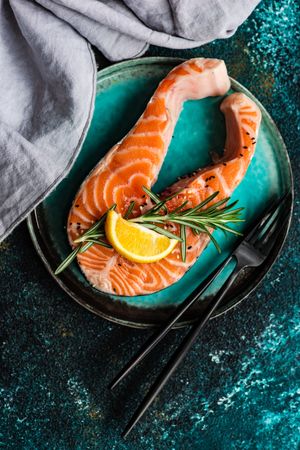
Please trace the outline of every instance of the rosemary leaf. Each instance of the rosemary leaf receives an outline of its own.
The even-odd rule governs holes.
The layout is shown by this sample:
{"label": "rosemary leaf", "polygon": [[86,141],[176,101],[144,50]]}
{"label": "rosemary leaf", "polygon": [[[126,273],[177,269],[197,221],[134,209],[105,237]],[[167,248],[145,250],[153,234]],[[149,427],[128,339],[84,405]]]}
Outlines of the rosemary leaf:
{"label": "rosemary leaf", "polygon": [[147,223],[143,223],[142,225],[147,228],[155,231],[158,233],[168,237],[171,239],[175,239],[181,242],[181,237],[180,237],[165,229],[161,227],[156,226],[153,224]]}
{"label": "rosemary leaf", "polygon": [[179,206],[172,211],[172,214],[174,214],[180,211],[186,206],[189,201],[190,200],[187,200],[185,201]]}
{"label": "rosemary leaf", "polygon": [[85,233],[78,238],[74,240],[74,243],[80,243],[85,242],[88,238],[97,239],[101,237],[105,237],[105,235],[104,230],[103,232],[91,233]]}
{"label": "rosemary leaf", "polygon": [[112,248],[112,247],[108,242],[98,239],[87,238],[86,241],[86,242],[95,244],[108,248]]}
{"label": "rosemary leaf", "polygon": [[213,200],[219,193],[219,191],[217,191],[214,193],[206,199],[199,204],[198,206],[202,208],[207,204]]}
{"label": "rosemary leaf", "polygon": [[129,219],[130,216],[135,205],[135,201],[131,201],[126,212],[124,216],[124,220],[125,218],[126,220]]}
{"label": "rosemary leaf", "polygon": [[79,252],[81,248],[81,246],[79,246],[75,248],[68,256],[58,267],[55,271],[54,274],[57,275],[63,271],[76,257],[76,256]]}
{"label": "rosemary leaf", "polygon": [[175,197],[181,192],[185,189],[181,189],[177,191],[169,196],[161,200],[159,197],[150,190],[144,186],[143,185],[143,190],[148,194],[157,205],[157,206],[161,204],[162,206],[159,208],[163,208],[167,213],[167,209],[165,205],[166,203]]}
{"label": "rosemary leaf", "polygon": [[233,229],[233,228],[220,224],[219,224],[215,226],[217,227],[216,228],[220,229],[226,232],[227,232],[240,236],[243,234],[239,232],[238,231]]}
{"label": "rosemary leaf", "polygon": [[218,243],[214,237],[207,228],[206,230],[207,235],[208,234],[211,241],[212,241],[216,248],[219,254],[220,252],[221,254],[221,249]]}
{"label": "rosemary leaf", "polygon": [[154,193],[146,187],[144,185],[143,188],[142,188],[145,193],[157,204],[161,202],[160,198]]}
{"label": "rosemary leaf", "polygon": [[169,201],[180,194],[184,189],[185,188],[183,188],[179,190],[169,196],[165,198],[164,199],[165,202],[168,202]]}
{"label": "rosemary leaf", "polygon": [[180,236],[182,240],[181,245],[181,253],[182,261],[185,262],[186,260],[186,227],[185,225],[181,225],[180,228]]}
{"label": "rosemary leaf", "polygon": [[162,208],[167,214],[167,209],[165,205],[165,201],[160,201],[160,202],[156,204],[143,215],[143,217],[147,217],[153,213],[158,213]]}
{"label": "rosemary leaf", "polygon": [[87,242],[81,245],[80,248],[79,252],[80,254],[83,253],[89,249],[94,243],[91,241],[87,241]]}
{"label": "rosemary leaf", "polygon": [[[203,203],[200,203],[200,204],[196,206],[193,208],[187,209],[184,213],[185,217],[187,215],[191,215],[196,213],[201,214],[201,213],[207,215],[214,211],[214,205],[212,206],[211,207],[199,212],[203,207]],[[222,203],[224,203],[223,200]],[[211,201],[210,199],[209,201]]]}
{"label": "rosemary leaf", "polygon": [[180,217],[176,218],[172,218],[172,222],[182,225],[184,225],[196,230],[202,231],[202,224],[200,223],[195,223],[192,221],[184,220],[184,216],[182,219]]}
{"label": "rosemary leaf", "polygon": [[167,209],[165,205],[165,201],[161,201],[159,197],[153,192],[149,189],[144,186],[143,185],[143,189],[146,194],[154,201],[156,205],[162,205],[158,208],[161,209],[163,209],[167,214]]}

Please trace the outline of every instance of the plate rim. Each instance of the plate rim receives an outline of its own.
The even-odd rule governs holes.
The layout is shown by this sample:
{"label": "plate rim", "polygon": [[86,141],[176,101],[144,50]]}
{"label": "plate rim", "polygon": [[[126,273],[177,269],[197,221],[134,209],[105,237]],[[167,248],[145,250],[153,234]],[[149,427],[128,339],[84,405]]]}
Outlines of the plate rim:
{"label": "plate rim", "polygon": [[[260,102],[247,88],[231,77],[229,77],[233,88],[245,93],[248,96],[260,107],[263,116],[265,116],[268,122],[274,129],[278,140],[282,149],[285,154],[289,171],[292,199],[289,214],[289,219],[285,229],[277,239],[282,241],[278,244],[277,253],[273,256],[271,261],[259,279],[254,282],[244,294],[242,293],[239,298],[235,297],[229,303],[218,308],[211,318],[213,319],[222,315],[239,305],[244,300],[248,298],[258,287],[279,257],[288,235],[292,218],[294,201],[294,182],[291,164],[287,148],[279,130],[275,122],[263,105]],[[39,256],[43,262],[47,270],[61,288],[75,301],[89,311],[111,322],[132,328],[145,329],[159,326],[159,324],[143,323],[126,320],[109,315],[87,303],[64,283],[61,278],[55,276],[45,253],[41,247],[43,236],[39,224],[37,213],[40,206],[39,204],[30,214],[27,218],[27,224],[30,236],[34,246]],[[158,63],[163,64],[178,64],[186,60],[188,60],[184,58],[156,56],[154,57],[143,57],[120,62],[101,69],[97,72],[96,83],[96,93],[98,83],[114,73],[134,66],[145,65],[149,65]],[[196,321],[197,317],[193,320],[179,322],[172,328],[181,328],[189,325]]]}

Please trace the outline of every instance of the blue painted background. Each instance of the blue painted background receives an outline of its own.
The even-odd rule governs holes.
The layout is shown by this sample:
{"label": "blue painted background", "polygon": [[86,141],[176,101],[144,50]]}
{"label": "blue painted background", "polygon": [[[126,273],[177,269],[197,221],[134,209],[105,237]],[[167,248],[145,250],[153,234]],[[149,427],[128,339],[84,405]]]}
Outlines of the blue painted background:
{"label": "blue painted background", "polygon": [[[299,351],[299,284],[297,243],[299,239],[299,204],[296,198],[294,217],[288,241],[280,258],[257,291],[236,309],[211,322],[179,371],[164,390],[142,422],[125,442],[121,440],[120,433],[134,408],[150,384],[155,374],[171,353],[171,346],[180,340],[184,331],[173,332],[156,353],[112,396],[105,388],[115,373],[148,336],[148,332],[128,329],[113,325],[85,311],[67,297],[50,278],[33,249],[25,224],[21,224],[0,247],[0,325],[2,364],[0,374],[0,399],[1,405],[0,446],[9,449],[105,449],[155,450],[168,449],[198,450],[231,449],[295,449],[299,447],[300,400],[299,374],[296,355]],[[290,0],[277,1],[265,0],[231,39],[215,42],[195,50],[179,51],[151,48],[148,54],[186,57],[199,56],[225,58],[229,73],[247,87],[264,105],[275,120],[286,142],[294,170],[295,184],[299,187],[299,103],[299,31],[300,13],[298,3]]]}

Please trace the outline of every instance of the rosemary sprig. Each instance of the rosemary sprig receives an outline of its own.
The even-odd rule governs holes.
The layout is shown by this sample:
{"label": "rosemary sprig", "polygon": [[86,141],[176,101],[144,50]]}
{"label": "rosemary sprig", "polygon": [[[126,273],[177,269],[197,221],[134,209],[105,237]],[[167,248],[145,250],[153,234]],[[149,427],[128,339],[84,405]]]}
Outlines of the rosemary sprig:
{"label": "rosemary sprig", "polygon": [[[210,231],[217,229],[237,235],[242,234],[227,225],[229,223],[238,223],[244,221],[240,217],[240,213],[244,208],[231,209],[236,205],[236,201],[226,205],[230,198],[223,199],[204,209],[220,192],[216,192],[195,207],[184,209],[188,203],[186,199],[183,203],[170,212],[167,207],[167,202],[179,194],[182,191],[178,191],[163,199],[159,197],[146,187],[143,187],[144,192],[153,200],[154,206],[138,217],[130,218],[135,206],[135,201],[131,202],[124,216],[125,219],[140,224],[146,228],[153,230],[172,239],[180,240],[181,248],[181,255],[184,263],[186,259],[186,227],[191,228],[194,234],[206,233],[214,244],[217,250],[221,252],[220,247]],[[95,244],[111,248],[105,237],[104,226],[108,211],[116,208],[115,204],[107,210],[107,212],[84,233],[73,242],[79,244],[58,267],[55,272],[56,275],[62,272],[76,257],[80,253],[87,251],[91,246]],[[178,224],[180,229],[180,236],[178,236],[167,229],[169,224]]]}
{"label": "rosemary sprig", "polygon": [[[160,226],[167,223],[179,224],[180,228],[181,252],[183,262],[186,258],[186,228],[190,227],[195,234],[206,233],[214,244],[219,253],[221,251],[220,247],[209,229],[219,229],[237,235],[242,235],[238,231],[228,226],[228,223],[238,223],[244,221],[240,217],[240,213],[244,208],[231,209],[236,205],[237,201],[231,203],[226,205],[230,198],[223,199],[204,209],[220,192],[216,192],[195,207],[184,209],[189,201],[185,201],[179,206],[171,212],[169,212],[166,205],[166,203],[179,193],[177,192],[162,200],[156,196],[156,205],[144,214],[138,217],[129,219],[131,221],[149,227],[148,225],[151,224],[151,229],[164,235],[166,230]],[[144,188],[145,193],[149,193],[148,189]],[[178,236],[171,233],[173,238],[176,236],[179,241]]]}

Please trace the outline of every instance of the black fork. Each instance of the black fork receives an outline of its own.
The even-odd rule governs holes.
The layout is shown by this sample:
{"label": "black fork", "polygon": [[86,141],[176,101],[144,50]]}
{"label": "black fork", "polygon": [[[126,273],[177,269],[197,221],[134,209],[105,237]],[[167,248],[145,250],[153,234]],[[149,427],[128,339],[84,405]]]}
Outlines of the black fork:
{"label": "black fork", "polygon": [[[265,261],[273,248],[277,237],[285,226],[289,216],[291,198],[291,194],[288,194],[276,204],[271,207],[269,211],[263,216],[222,265],[216,269],[205,286],[207,287],[226,265],[229,260],[236,259],[236,265],[233,271],[225,283],[207,307],[201,318],[195,323],[152,386],[141,404],[131,419],[121,436],[126,437],[152,403],[161,390],[183,360],[203,328],[230,288],[242,270],[248,267],[258,267]],[[180,312],[171,319],[163,330],[155,337],[153,341],[134,358],[121,372],[111,385],[111,388],[115,387],[132,369],[139,362],[151,351],[169,330],[171,328],[170,324],[174,324],[187,308],[180,308]],[[189,306],[197,299],[204,289],[190,301]]]}

